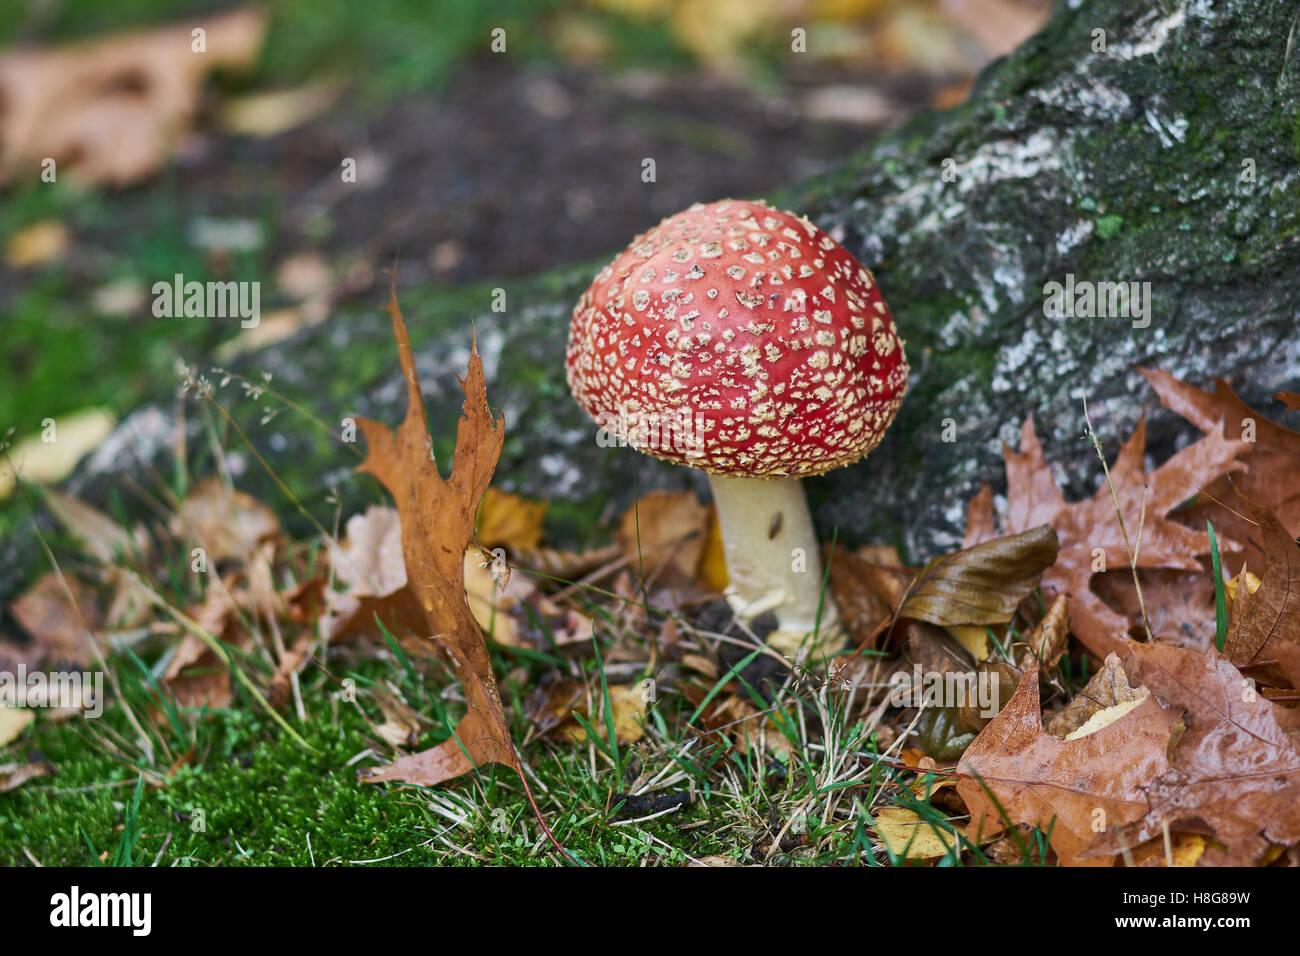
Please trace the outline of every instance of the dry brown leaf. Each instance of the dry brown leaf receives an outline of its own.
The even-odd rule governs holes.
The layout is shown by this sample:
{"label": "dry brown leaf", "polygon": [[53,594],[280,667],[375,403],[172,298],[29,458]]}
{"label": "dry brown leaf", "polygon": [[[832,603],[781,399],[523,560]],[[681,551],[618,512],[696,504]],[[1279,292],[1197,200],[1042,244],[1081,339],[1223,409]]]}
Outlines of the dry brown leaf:
{"label": "dry brown leaf", "polygon": [[[974,675],[975,684],[960,688],[954,724],[954,731],[977,733],[1008,704],[1023,672],[1022,670],[1004,661],[985,660],[979,664]],[[1031,665],[1033,659],[1027,654],[1021,662],[1027,667]],[[997,696],[991,697],[988,692],[980,693],[981,688],[987,688]]]}
{"label": "dry brown leaf", "polygon": [[486,549],[504,545],[512,554],[517,551],[535,549],[540,546],[543,535],[543,522],[548,506],[547,502],[537,502],[489,486],[480,508],[477,541]]}
{"label": "dry brown leaf", "polygon": [[655,491],[642,496],[622,517],[616,537],[632,570],[663,587],[679,587],[694,583],[704,549],[710,511],[689,491],[675,492]]}
{"label": "dry brown leaf", "polygon": [[[0,179],[38,179],[46,156],[56,160],[60,177],[65,173],[96,183],[124,186],[158,170],[187,130],[197,110],[202,79],[212,69],[250,66],[256,56],[265,30],[266,14],[251,8],[195,19],[169,27],[115,34],[50,50],[20,49],[0,56],[0,100],[6,104],[0,115]],[[205,53],[194,52],[194,29],[204,29]]]}
{"label": "dry brown leaf", "polygon": [[9,604],[9,613],[33,639],[32,645],[9,645],[10,653],[31,668],[47,663],[64,663],[83,668],[95,659],[90,635],[101,626],[102,613],[88,588],[75,578],[65,575],[62,581],[58,572],[49,572],[41,577],[32,588]]}
{"label": "dry brown leaf", "polygon": [[[1139,570],[1139,577],[1152,635],[1156,642],[1177,644],[1204,651],[1213,644],[1216,634],[1214,584],[1212,574],[1206,571],[1188,571],[1155,568]],[[1107,605],[1116,610],[1130,622],[1128,635],[1134,639],[1146,639],[1141,609],[1131,570],[1125,568],[1092,575],[1091,588]]]}
{"label": "dry brown leaf", "polygon": [[293,675],[297,672],[312,650],[316,637],[312,632],[308,631],[299,636],[279,661],[275,672],[272,677],[268,697],[273,707],[279,708],[285,706],[291,697]]}
{"label": "dry brown leaf", "polygon": [[1151,693],[1144,688],[1138,688],[1135,692],[1136,696],[1132,699],[1107,707],[1092,714],[1083,725],[1065,735],[1064,740],[1071,741],[1094,734],[1118,720],[1140,705]]}
{"label": "dry brown leaf", "polygon": [[1047,723],[1048,734],[1064,739],[1086,724],[1098,712],[1122,703],[1142,700],[1146,695],[1145,690],[1134,689],[1129,684],[1126,672],[1117,653],[1111,653],[1105,660],[1102,666],[1064,709],[1050,716]]}
{"label": "dry brown leaf", "polygon": [[873,649],[879,637],[894,618],[910,575],[900,564],[881,564],[866,559],[861,552],[838,550],[831,556],[829,548],[823,553],[829,568],[829,586],[840,618],[855,643]]}
{"label": "dry brown leaf", "polygon": [[923,673],[944,674],[951,672],[968,672],[974,670],[975,662],[961,643],[949,635],[941,628],[926,622],[912,620],[907,622],[906,636],[902,658],[899,665],[917,668]]}
{"label": "dry brown leaf", "polygon": [[1252,665],[1263,659],[1274,659],[1279,644],[1300,645],[1300,547],[1274,515],[1264,508],[1248,503],[1248,516],[1258,522],[1266,564],[1257,591],[1241,590],[1235,596],[1229,618],[1223,654],[1236,665]]}
{"label": "dry brown leaf", "polygon": [[909,585],[899,616],[928,622],[942,626],[1003,624],[1010,620],[1019,604],[1038,586],[1044,571],[1056,560],[1058,545],[1056,533],[1048,523],[1018,533],[988,540],[930,560]]}
{"label": "dry brown leaf", "polygon": [[88,504],[51,486],[42,489],[45,504],[67,532],[76,539],[89,554],[101,563],[101,578],[107,585],[111,597],[107,611],[101,615],[103,628],[110,631],[140,626],[150,617],[153,605],[149,595],[129,566],[142,562],[150,554],[149,539],[143,528],[137,527],[132,534],[117,524],[114,520]]}
{"label": "dry brown leaf", "polygon": [[370,506],[364,513],[352,516],[347,522],[345,539],[330,548],[330,561],[336,578],[345,588],[325,590],[325,602],[328,610],[325,628],[331,640],[340,640],[357,635],[377,635],[377,618],[408,652],[421,656],[434,656],[427,632],[428,619],[414,594],[407,586],[406,571],[403,563],[400,520],[396,509],[385,506]]}
{"label": "dry brown leaf", "polygon": [[16,789],[32,779],[53,774],[53,765],[43,759],[29,763],[19,763],[15,762],[0,764],[0,793],[8,792]]}
{"label": "dry brown leaf", "polygon": [[564,580],[575,580],[599,568],[618,560],[622,554],[622,549],[616,544],[585,551],[567,551],[545,548],[527,549],[514,556],[513,566],[538,572],[547,576]]}
{"label": "dry brown leaf", "polygon": [[545,682],[533,688],[525,702],[525,715],[538,734],[546,734],[568,721],[574,711],[583,708],[585,700],[584,685],[580,682],[568,677],[559,677]]}
{"label": "dry brown leaf", "polygon": [[[1068,613],[1073,631],[1092,654],[1101,657],[1122,649],[1131,621],[1106,604],[1089,586],[1099,557],[1103,558],[1107,569],[1127,568],[1130,560],[1109,487],[1104,482],[1092,499],[1067,504],[1046,461],[1031,417],[1024,422],[1020,453],[1004,448],[1008,486],[1007,530],[1017,532],[1049,522],[1059,535],[1060,549],[1056,564],[1043,574],[1043,589],[1069,595]],[[1225,440],[1220,433],[1210,434],[1178,452],[1148,476],[1144,471],[1145,420],[1139,424],[1110,469],[1110,476],[1132,543],[1139,527],[1143,527],[1138,568],[1171,568],[1197,572],[1204,570],[1196,556],[1209,553],[1208,532],[1190,529],[1166,516],[1199,489],[1219,476],[1243,467],[1237,457],[1250,447],[1244,442]],[[994,525],[990,498],[982,493],[972,500],[968,526],[978,536]],[[979,542],[968,538],[966,546]]]}
{"label": "dry brown leaf", "polygon": [[[723,735],[742,752],[761,752],[789,756],[794,752],[793,746],[768,715],[760,711],[749,701],[727,690],[716,696],[699,715],[697,722],[706,733]],[[695,708],[703,702],[707,692],[698,686],[688,685],[684,690],[685,699]]]}
{"label": "dry brown leaf", "polygon": [[[183,635],[162,678],[162,682],[171,692],[177,702],[183,707],[223,709],[230,705],[232,698],[232,683],[229,669],[201,638],[187,630]],[[231,576],[208,588],[202,604],[186,612],[208,634],[236,648],[247,647],[248,636],[238,617],[236,598],[232,589],[235,579]]]}
{"label": "dry brown leaf", "polygon": [[1165,710],[1150,696],[1132,711],[1091,735],[1064,742],[1042,730],[1037,668],[1027,669],[1010,702],[984,729],[966,751],[957,768],[958,792],[972,812],[968,835],[977,840],[1000,832],[1004,825],[998,804],[1015,824],[1030,824],[1051,833],[1051,845],[1064,865],[1110,861],[1080,861],[1080,855],[1099,836],[1094,827],[1134,823],[1144,817],[1149,805],[1144,787],[1170,769],[1166,751],[1180,713]]}
{"label": "dry brown leaf", "polygon": [[200,481],[183,501],[173,522],[172,530],[177,538],[205,551],[210,569],[220,561],[235,560],[244,563],[250,562],[263,543],[277,538],[280,530],[278,519],[271,509],[248,494],[229,488],[218,477],[207,477]]}
{"label": "dry brown leaf", "polygon": [[[1245,498],[1272,512],[1292,536],[1300,535],[1300,433],[1276,424],[1246,405],[1222,379],[1215,379],[1215,392],[1208,394],[1162,371],[1140,369],[1164,405],[1195,424],[1203,433],[1238,438],[1254,431],[1254,441],[1247,442],[1241,458],[1248,466],[1243,474],[1203,483],[1205,495],[1189,512],[1187,520],[1202,528],[1207,518],[1212,520],[1224,551],[1230,551],[1233,544],[1244,546],[1253,528],[1246,515]],[[1262,575],[1264,557],[1256,548],[1245,548],[1245,558],[1251,571]]]}
{"label": "dry brown leaf", "polygon": [[138,541],[115,521],[93,507],[77,498],[52,487],[47,487],[42,491],[45,503],[67,532],[75,537],[84,548],[101,563],[112,564],[120,561],[124,556],[129,559],[138,558],[142,550]]}
{"label": "dry brown leaf", "polygon": [[374,726],[374,731],[392,748],[408,748],[416,745],[423,732],[430,726],[431,722],[412,708],[401,696],[378,685],[370,687],[370,694],[379,706],[384,718],[384,723]]}
{"label": "dry brown leaf", "polygon": [[1202,653],[1171,645],[1130,643],[1130,676],[1170,704],[1169,715],[1185,710],[1187,729],[1173,750],[1171,767],[1148,778],[1145,788],[1150,807],[1139,819],[1112,821],[1120,826],[1098,843],[1097,852],[1112,853],[1125,845],[1134,846],[1162,833],[1163,827],[1212,836],[1224,849],[1219,862],[1240,865],[1257,864],[1272,845],[1285,846],[1300,842],[1300,751],[1294,733],[1300,729],[1300,713],[1282,709],[1254,692],[1253,687],[1229,661],[1213,651]]}
{"label": "dry brown leaf", "polygon": [[[1041,669],[1045,672],[1056,666],[1068,648],[1069,627],[1068,614],[1068,600],[1065,595],[1057,595],[1049,606],[1046,613],[1023,643],[1039,661]],[[1013,657],[1020,658],[1020,653],[1014,653]]]}
{"label": "dry brown leaf", "polygon": [[999,57],[1008,54],[1042,27],[1047,19],[1052,7],[1047,3],[1026,3],[1019,0],[941,0],[940,9],[980,45],[990,57]]}
{"label": "dry brown leaf", "polygon": [[407,388],[408,406],[405,419],[396,431],[368,419],[357,419],[369,451],[359,470],[373,474],[393,496],[399,514],[402,551],[409,584],[427,618],[426,632],[449,654],[469,705],[452,738],[427,751],[403,757],[385,767],[366,773],[369,781],[397,781],[432,786],[494,761],[523,774],[509,731],[484,637],[464,596],[464,555],[474,536],[477,511],[499,457],[505,433],[504,419],[495,415],[487,404],[483,367],[475,343],[462,387],[465,397],[457,432],[452,471],[446,478],[438,473],[410,341],[394,292],[388,306]]}
{"label": "dry brown leaf", "polygon": [[350,591],[361,596],[384,596],[406,586],[407,580],[402,556],[400,519],[396,508],[371,504],[364,513],[354,515],[347,521],[344,540],[331,545],[331,564],[336,577]]}

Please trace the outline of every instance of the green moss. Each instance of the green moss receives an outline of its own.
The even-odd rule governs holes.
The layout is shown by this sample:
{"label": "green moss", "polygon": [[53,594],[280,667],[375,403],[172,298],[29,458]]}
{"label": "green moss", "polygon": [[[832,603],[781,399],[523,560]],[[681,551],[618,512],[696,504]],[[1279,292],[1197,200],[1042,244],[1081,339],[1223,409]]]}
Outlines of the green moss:
{"label": "green moss", "polygon": [[1117,214],[1112,214],[1100,217],[1096,221],[1096,233],[1098,237],[1104,240],[1108,240],[1114,238],[1119,232],[1123,224],[1123,217]]}
{"label": "green moss", "polygon": [[[326,699],[307,697],[315,718],[297,727],[317,753],[306,753],[268,722],[241,708],[212,713],[201,725],[201,749],[157,786],[146,787],[138,819],[142,835],[134,850],[137,863],[149,864],[162,851],[160,865],[302,865],[372,861],[398,865],[471,864],[477,861],[430,838],[448,828],[448,820],[431,811],[421,791],[360,783],[348,761],[375,743],[363,716],[347,704],[330,718]],[[40,722],[23,747],[48,759],[59,771],[0,797],[0,865],[28,865],[25,849],[44,865],[93,865],[86,839],[111,857],[138,773],[94,745],[99,730],[80,720],[59,725]],[[727,849],[718,840],[677,830],[684,823],[709,817],[708,808],[698,807],[667,821],[652,821],[638,828],[608,827],[604,822],[605,784],[580,795],[574,783],[585,773],[581,755],[568,750],[533,755],[535,773],[560,793],[546,809],[548,821],[570,852],[596,862],[634,864],[648,851],[668,863]],[[461,794],[469,823],[449,830],[452,844],[471,847],[496,863],[556,865],[512,772],[490,768],[442,793]],[[103,717],[120,733],[129,734],[119,711]],[[499,819],[509,823],[505,834],[492,829]],[[651,833],[670,847],[651,842],[644,834]]]}

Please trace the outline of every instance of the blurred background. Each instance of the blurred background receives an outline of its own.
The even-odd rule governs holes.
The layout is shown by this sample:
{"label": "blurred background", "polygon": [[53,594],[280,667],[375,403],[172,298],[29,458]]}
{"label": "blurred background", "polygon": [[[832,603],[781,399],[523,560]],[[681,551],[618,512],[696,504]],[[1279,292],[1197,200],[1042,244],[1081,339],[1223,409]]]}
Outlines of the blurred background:
{"label": "blurred background", "polygon": [[[374,309],[394,261],[401,286],[449,285],[531,273],[607,255],[662,218],[698,200],[758,195],[824,170],[917,110],[960,103],[981,68],[1034,32],[1048,15],[1047,0],[279,0],[253,7],[177,0],[0,0],[0,427],[29,477],[55,480],[133,406],[175,388],[177,358],[201,367],[264,347],[304,326]],[[180,273],[187,279],[260,281],[261,324],[154,317],[151,287]],[[15,520],[12,476],[0,475],[0,533]],[[58,446],[38,441],[44,420],[59,421]],[[647,157],[655,160],[653,189],[645,182]]]}

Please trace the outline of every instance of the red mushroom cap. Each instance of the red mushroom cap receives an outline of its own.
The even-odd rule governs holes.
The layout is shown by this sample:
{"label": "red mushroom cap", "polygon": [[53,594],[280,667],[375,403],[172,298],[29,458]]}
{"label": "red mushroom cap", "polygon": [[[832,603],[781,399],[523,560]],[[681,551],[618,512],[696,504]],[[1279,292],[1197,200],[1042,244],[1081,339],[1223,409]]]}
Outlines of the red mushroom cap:
{"label": "red mushroom cap", "polygon": [[574,310],[567,351],[567,381],[577,402],[610,434],[655,457],[722,475],[764,477],[816,475],[856,461],[878,445],[902,401],[909,372],[901,339],[870,273],[847,250],[811,222],[757,202],[726,200],[692,208],[669,218],[638,238],[597,276]]}

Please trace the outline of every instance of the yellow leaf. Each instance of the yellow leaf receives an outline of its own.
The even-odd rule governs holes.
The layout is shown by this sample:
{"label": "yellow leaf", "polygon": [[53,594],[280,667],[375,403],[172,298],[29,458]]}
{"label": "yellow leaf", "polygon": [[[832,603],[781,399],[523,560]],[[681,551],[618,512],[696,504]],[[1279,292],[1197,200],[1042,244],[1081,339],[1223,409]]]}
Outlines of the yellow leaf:
{"label": "yellow leaf", "polygon": [[543,535],[543,522],[549,503],[532,501],[517,495],[489,487],[484,497],[479,513],[478,542],[485,547],[505,546],[515,550],[534,549],[540,545]]}
{"label": "yellow leaf", "polygon": [[715,510],[711,510],[703,554],[700,561],[698,577],[702,586],[711,591],[718,592],[724,591],[730,582],[725,560],[725,554],[720,524]]}
{"label": "yellow leaf", "polygon": [[957,845],[957,839],[953,832],[936,823],[925,821],[913,811],[899,807],[886,807],[876,811],[873,829],[884,845],[895,855],[910,859],[933,859],[945,856]]}
{"label": "yellow leaf", "polygon": [[1065,736],[1066,741],[1074,740],[1094,733],[1113,723],[1144,702],[1150,694],[1145,688],[1137,688],[1138,696],[1105,708],[1096,712],[1082,725]]}
{"label": "yellow leaf", "polygon": [[[646,710],[648,695],[644,693],[641,684],[611,685],[608,689],[613,714],[616,740],[620,744],[633,743],[642,739],[644,732],[642,723]],[[577,743],[586,743],[586,730],[576,721],[570,721],[564,729]],[[605,733],[604,715],[600,714],[589,720],[600,735]]]}
{"label": "yellow leaf", "polygon": [[34,714],[30,709],[0,706],[0,747],[5,746],[17,739],[34,720]]}
{"label": "yellow leaf", "polygon": [[1259,588],[1261,584],[1261,579],[1244,568],[1239,574],[1225,583],[1226,601],[1227,610],[1231,611],[1241,582],[1245,582],[1248,594],[1254,594]]}
{"label": "yellow leaf", "polygon": [[41,220],[22,229],[12,236],[5,248],[5,259],[9,266],[16,269],[36,267],[62,258],[69,244],[69,234],[65,226],[57,220]]}
{"label": "yellow leaf", "polygon": [[[82,457],[97,446],[113,429],[115,421],[105,409],[92,408],[50,417],[41,423],[42,430],[19,441],[8,453],[22,480],[54,484],[70,474]],[[0,457],[0,500],[7,498],[16,485],[16,478],[8,463]]]}
{"label": "yellow leaf", "polygon": [[981,625],[954,625],[944,629],[969,652],[976,663],[986,660],[989,656],[989,642],[987,629]]}
{"label": "yellow leaf", "polygon": [[[1195,867],[1206,847],[1206,839],[1198,834],[1179,832],[1171,834],[1168,849],[1163,836],[1157,836],[1133,850],[1133,865],[1147,867]],[[1277,846],[1276,850],[1283,851],[1283,847]]]}
{"label": "yellow leaf", "polygon": [[293,89],[256,93],[234,99],[227,103],[221,111],[221,123],[227,131],[239,135],[262,137],[271,137],[306,124],[330,107],[341,91],[341,86],[333,82],[318,82]]}

